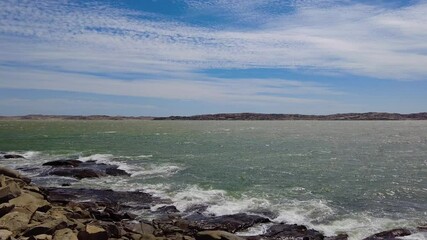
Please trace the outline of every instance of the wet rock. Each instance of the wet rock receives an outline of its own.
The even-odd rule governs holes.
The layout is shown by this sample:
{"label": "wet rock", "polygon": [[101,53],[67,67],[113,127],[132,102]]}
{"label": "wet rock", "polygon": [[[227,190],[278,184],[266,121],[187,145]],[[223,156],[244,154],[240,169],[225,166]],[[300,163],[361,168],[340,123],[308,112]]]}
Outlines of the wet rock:
{"label": "wet rock", "polygon": [[244,239],[231,233],[223,231],[203,231],[196,234],[196,240],[244,240]]}
{"label": "wet rock", "polygon": [[185,218],[191,222],[190,224],[192,228],[198,229],[199,231],[208,230],[222,230],[233,233],[242,230],[249,228],[256,224],[263,223],[267,223],[271,221],[267,218],[256,215],[250,215],[243,213],[239,213],[239,214],[219,216],[213,217],[208,217],[201,214],[194,214]]}
{"label": "wet rock", "polygon": [[94,225],[88,224],[85,229],[84,231],[80,231],[77,236],[79,240],[108,240],[108,234],[106,230],[100,227]]}
{"label": "wet rock", "polygon": [[5,229],[0,229],[0,240],[6,240],[10,239],[10,237],[14,234],[10,231]]}
{"label": "wet rock", "polygon": [[25,157],[21,155],[15,154],[4,154],[3,157],[5,159],[17,159],[21,158],[24,159]]}
{"label": "wet rock", "polygon": [[346,234],[338,234],[338,235],[330,237],[325,237],[325,239],[323,240],[347,240],[349,236]]}
{"label": "wet rock", "polygon": [[168,206],[163,206],[158,208],[155,212],[157,213],[168,214],[174,213],[178,213],[180,212],[175,206],[171,205],[166,205]]}
{"label": "wet rock", "polygon": [[105,171],[106,174],[112,176],[130,176],[130,174],[123,170],[119,169],[116,167],[109,167],[111,168],[107,168]]}
{"label": "wet rock", "polygon": [[88,161],[84,162],[77,160],[58,160],[49,162],[42,164],[45,166],[50,166],[51,168],[44,175],[52,175],[72,177],[79,179],[88,178],[96,178],[109,175],[114,176],[130,176],[130,174],[123,170],[119,169],[117,165],[111,165],[102,163],[98,163],[95,161]]}
{"label": "wet rock", "polygon": [[270,227],[267,231],[262,237],[270,239],[287,239],[291,240],[293,239],[316,240],[323,240],[324,238],[323,234],[315,230],[309,229],[308,230],[305,226],[294,224],[286,224],[282,223],[280,224],[274,225]]}
{"label": "wet rock", "polygon": [[377,240],[392,239],[396,239],[397,237],[401,237],[411,235],[411,233],[409,230],[401,228],[397,229],[395,229],[381,232],[373,235],[364,239],[365,240]]}
{"label": "wet rock", "polygon": [[76,160],[70,159],[72,160],[57,160],[44,163],[43,166],[61,167],[78,167],[82,162],[83,161]]}
{"label": "wet rock", "polygon": [[15,205],[7,203],[2,203],[4,204],[0,204],[0,218],[14,209]]}
{"label": "wet rock", "polygon": [[65,229],[58,230],[54,233],[53,238],[53,240],[78,240],[77,236],[72,230],[68,228],[63,228]]}
{"label": "wet rock", "polygon": [[416,228],[420,231],[424,231],[422,232],[427,231],[427,224],[423,225],[421,225]]}
{"label": "wet rock", "polygon": [[[163,203],[164,201],[151,195],[147,193],[137,191],[131,192],[118,191],[97,189],[85,189],[63,188],[46,188],[45,192],[48,197],[49,201],[62,203],[66,204],[70,202],[76,202],[80,204],[89,204],[102,206],[109,207],[115,209],[120,205],[126,205],[130,208],[135,209],[144,209],[149,208],[150,204],[157,203]],[[96,208],[96,206],[90,206],[90,208]]]}
{"label": "wet rock", "polygon": [[105,176],[105,174],[96,171],[91,169],[73,169],[69,168],[64,169],[63,168],[59,169],[56,169],[52,171],[49,172],[50,175],[64,176],[78,178],[76,179],[91,178],[98,178],[102,176]]}

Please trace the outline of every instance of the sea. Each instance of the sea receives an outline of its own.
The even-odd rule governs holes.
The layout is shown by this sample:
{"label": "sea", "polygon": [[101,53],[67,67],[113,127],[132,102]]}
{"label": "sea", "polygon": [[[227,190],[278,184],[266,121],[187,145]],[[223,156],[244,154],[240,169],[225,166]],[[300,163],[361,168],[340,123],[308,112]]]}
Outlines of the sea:
{"label": "sea", "polygon": [[[176,207],[182,211],[198,205],[208,205],[204,214],[221,215],[240,213],[272,213],[269,217],[275,222],[281,222],[301,224],[320,231],[329,236],[345,232],[353,239],[360,239],[381,231],[402,227],[414,230],[418,226],[427,224],[427,121],[166,121],[134,120],[106,121],[43,120],[2,120],[0,124],[0,151],[25,155],[25,159],[1,160],[0,164],[15,168],[30,169],[51,160],[64,159],[95,160],[102,163],[115,164],[130,173],[131,177],[106,177],[98,179],[86,179],[73,183],[72,187],[86,187],[119,190],[141,190],[162,198],[171,199]],[[37,177],[37,171],[31,172],[34,182],[46,186],[57,186],[59,181],[43,177]],[[270,226],[266,224],[256,226],[238,234],[245,236],[263,233]],[[427,239],[426,233],[417,233],[402,239]]]}

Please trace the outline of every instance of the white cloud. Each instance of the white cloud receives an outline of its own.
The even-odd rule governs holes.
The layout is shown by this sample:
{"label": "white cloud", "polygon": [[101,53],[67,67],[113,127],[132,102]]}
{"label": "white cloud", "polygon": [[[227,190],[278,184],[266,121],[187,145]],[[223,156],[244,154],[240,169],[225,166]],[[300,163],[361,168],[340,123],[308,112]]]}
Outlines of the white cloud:
{"label": "white cloud", "polygon": [[[397,79],[424,79],[427,75],[427,34],[425,22],[427,22],[427,4],[420,3],[409,7],[394,9],[383,9],[375,6],[347,4],[343,5],[333,5],[328,0],[329,8],[319,7],[311,1],[286,1],[287,4],[295,4],[296,10],[292,14],[270,18],[269,22],[250,31],[212,29],[192,26],[177,22],[148,20],[142,17],[128,17],[137,13],[111,8],[107,6],[87,6],[83,7],[67,2],[45,1],[21,1],[5,0],[0,3],[0,32],[3,36],[1,41],[2,55],[0,61],[8,61],[43,64],[69,70],[101,72],[162,72],[166,70],[184,72],[206,68],[246,68],[257,67],[280,68],[308,68],[314,70],[328,70],[373,77]],[[218,5],[231,11],[255,14],[254,8],[277,2],[264,0],[250,1],[233,1],[227,5],[223,0],[205,1],[204,6]],[[28,35],[31,39],[22,39]]]}

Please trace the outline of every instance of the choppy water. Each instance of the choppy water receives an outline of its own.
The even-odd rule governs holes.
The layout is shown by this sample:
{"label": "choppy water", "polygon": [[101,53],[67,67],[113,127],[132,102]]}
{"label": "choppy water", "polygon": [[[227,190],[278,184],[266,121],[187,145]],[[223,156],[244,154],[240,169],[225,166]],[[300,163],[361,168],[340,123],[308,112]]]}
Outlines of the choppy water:
{"label": "choppy water", "polygon": [[[0,163],[15,167],[40,164],[49,160],[71,157],[82,160],[97,160],[102,162],[119,164],[121,168],[132,173],[132,177],[110,177],[94,180],[85,180],[74,186],[88,186],[121,190],[126,189],[143,189],[160,196],[171,198],[180,211],[198,204],[210,204],[206,212],[219,215],[242,212],[258,212],[268,210],[275,212],[274,220],[307,225],[330,235],[342,232],[350,233],[351,239],[360,239],[373,233],[396,227],[414,228],[427,222],[427,121],[381,122],[309,121],[125,121],[0,121],[0,151],[24,153],[28,160],[5,160]],[[407,239],[425,239],[426,235],[418,234]],[[266,226],[259,226],[249,231],[253,232],[262,231]]]}

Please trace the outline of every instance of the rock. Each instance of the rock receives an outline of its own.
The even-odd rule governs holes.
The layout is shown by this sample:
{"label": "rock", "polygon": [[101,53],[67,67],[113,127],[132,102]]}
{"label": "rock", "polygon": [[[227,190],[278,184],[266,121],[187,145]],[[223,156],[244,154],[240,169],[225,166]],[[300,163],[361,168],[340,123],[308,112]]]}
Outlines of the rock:
{"label": "rock", "polygon": [[190,226],[200,231],[209,230],[222,230],[233,233],[242,230],[249,228],[256,224],[263,223],[267,223],[271,221],[267,218],[255,215],[250,215],[243,213],[239,213],[239,214],[219,216],[215,217],[208,217],[201,214],[193,214],[185,218],[190,221]]}
{"label": "rock", "polygon": [[123,227],[124,225],[125,230],[140,234],[153,234],[155,229],[154,228],[154,227],[148,224],[141,222],[134,222],[136,221],[131,222],[127,221],[128,222],[123,222]]}
{"label": "rock", "polygon": [[93,225],[87,224],[89,225],[86,225],[85,231],[80,231],[77,236],[79,240],[108,240],[108,234],[106,230],[100,227]]}
{"label": "rock", "polygon": [[47,200],[37,198],[30,194],[24,193],[23,192],[20,196],[9,201],[9,203],[15,205],[15,208],[19,208],[20,209],[16,211],[25,211],[26,209],[31,216],[35,211],[39,210],[37,209],[44,210],[50,208],[50,204]]}
{"label": "rock", "polygon": [[17,232],[27,228],[30,220],[31,215],[21,212],[14,211],[5,215],[1,218],[0,219],[0,228],[2,229],[6,229],[12,231],[13,233],[17,233]]}
{"label": "rock", "polygon": [[30,240],[52,240],[52,236],[51,235],[43,234],[39,234],[41,235],[30,236],[29,239]]}
{"label": "rock", "polygon": [[82,168],[84,169],[76,168],[62,168],[60,169],[56,169],[48,173],[51,175],[64,176],[73,177],[78,179],[89,178],[98,178],[102,176],[104,176],[105,175],[101,173],[91,169]]}
{"label": "rock", "polygon": [[155,212],[165,214],[177,213],[180,212],[176,207],[172,205],[167,205],[169,206],[163,206],[158,208]]}
{"label": "rock", "polygon": [[36,225],[28,228],[22,235],[28,237],[36,235],[45,234],[52,234],[57,230],[59,230],[67,227],[67,223],[61,219],[51,221],[42,223],[43,224]]}
{"label": "rock", "polygon": [[0,240],[6,240],[10,239],[10,237],[14,234],[10,231],[5,229],[0,229]]}
{"label": "rock", "polygon": [[330,237],[325,237],[325,239],[323,240],[347,240],[349,236],[346,234],[338,234],[338,235]]}
{"label": "rock", "polygon": [[422,232],[427,231],[427,224],[423,225],[421,225],[416,228],[420,231],[424,231]]}
{"label": "rock", "polygon": [[323,240],[324,238],[323,234],[315,230],[309,229],[308,230],[305,226],[294,224],[286,224],[282,223],[280,224],[274,225],[269,228],[266,233],[261,236],[270,239],[287,239],[291,240],[292,239]]}
{"label": "rock", "polygon": [[41,165],[45,166],[60,167],[78,167],[82,162],[83,161],[75,160],[57,160],[53,161],[47,162]]}
{"label": "rock", "polygon": [[56,231],[53,236],[53,240],[78,240],[77,236],[72,230],[68,228],[64,228]]}
{"label": "rock", "polygon": [[8,185],[0,189],[0,203],[4,203],[7,202],[12,199],[17,197],[21,194],[21,190],[19,188],[16,183],[12,182]]}
{"label": "rock", "polygon": [[396,239],[396,237],[401,237],[411,235],[411,233],[409,230],[401,228],[397,229],[395,229],[381,232],[373,235],[364,239],[365,240],[375,240],[392,239]]}
{"label": "rock", "polygon": [[0,166],[0,175],[4,175],[13,178],[15,178],[23,180],[23,181],[28,184],[32,181],[30,179],[24,176],[23,176],[18,172],[14,170],[4,167]]}
{"label": "rock", "polygon": [[120,238],[122,235],[123,228],[122,230],[121,227],[118,226],[121,224],[111,222],[103,221],[99,221],[95,224],[106,230],[108,235],[108,238]]}
{"label": "rock", "polygon": [[4,204],[0,204],[0,218],[11,211],[13,208],[14,210],[15,205],[7,203],[2,203]]}
{"label": "rock", "polygon": [[116,167],[109,167],[111,168],[107,168],[105,171],[106,174],[112,176],[130,176],[130,174],[123,170],[119,169]]}
{"label": "rock", "polygon": [[16,154],[4,154],[3,157],[5,159],[14,159],[25,158],[24,156]]}
{"label": "rock", "polygon": [[196,240],[244,240],[244,239],[233,234],[228,232],[222,231],[203,231],[196,234]]}

